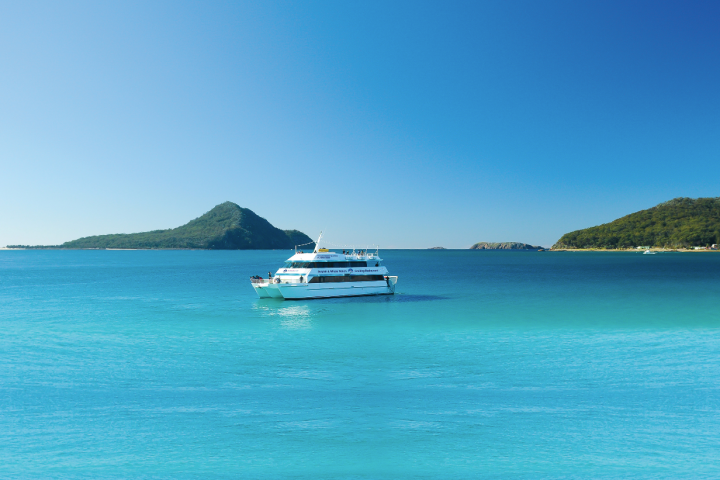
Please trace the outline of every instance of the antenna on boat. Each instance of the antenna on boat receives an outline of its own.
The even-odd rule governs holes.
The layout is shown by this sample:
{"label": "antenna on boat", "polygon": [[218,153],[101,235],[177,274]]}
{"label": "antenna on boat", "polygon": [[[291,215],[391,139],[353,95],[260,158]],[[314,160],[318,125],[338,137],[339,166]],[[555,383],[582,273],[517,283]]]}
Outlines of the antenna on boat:
{"label": "antenna on boat", "polygon": [[320,241],[322,237],[322,232],[321,230],[320,235],[316,243],[316,245],[313,253],[317,253],[319,248]]}

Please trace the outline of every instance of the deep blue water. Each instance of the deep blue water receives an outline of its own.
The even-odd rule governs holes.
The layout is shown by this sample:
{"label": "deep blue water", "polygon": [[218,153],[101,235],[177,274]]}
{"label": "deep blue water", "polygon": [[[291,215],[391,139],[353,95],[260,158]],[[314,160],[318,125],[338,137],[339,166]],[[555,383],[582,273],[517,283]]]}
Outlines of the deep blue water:
{"label": "deep blue water", "polygon": [[719,478],[720,466],[720,254],[550,253],[459,251],[380,251],[392,273],[400,276],[396,296],[290,302],[257,299],[247,277],[276,269],[290,251],[1,251],[0,256],[0,478],[448,478]]}

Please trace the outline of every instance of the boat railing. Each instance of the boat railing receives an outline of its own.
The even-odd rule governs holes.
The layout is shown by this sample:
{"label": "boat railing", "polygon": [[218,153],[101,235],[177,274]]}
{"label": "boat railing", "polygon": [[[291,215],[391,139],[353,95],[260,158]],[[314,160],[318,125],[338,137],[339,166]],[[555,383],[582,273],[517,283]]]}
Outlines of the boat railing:
{"label": "boat railing", "polygon": [[346,254],[345,257],[348,260],[375,260],[380,259],[378,255],[373,253],[361,254],[363,255],[359,254],[355,253],[357,254]]}
{"label": "boat railing", "polygon": [[266,284],[270,283],[268,279],[262,278],[251,278],[251,283],[256,284]]}

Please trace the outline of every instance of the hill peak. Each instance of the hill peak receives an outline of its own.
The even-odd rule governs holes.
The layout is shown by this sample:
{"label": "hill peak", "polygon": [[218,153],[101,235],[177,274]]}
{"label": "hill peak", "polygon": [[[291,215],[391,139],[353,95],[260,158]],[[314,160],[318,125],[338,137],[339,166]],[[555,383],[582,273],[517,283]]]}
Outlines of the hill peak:
{"label": "hill peak", "polygon": [[241,207],[233,202],[228,201],[215,206],[204,214],[182,226],[172,229],[130,234],[103,235],[83,238],[62,244],[62,248],[146,248],[233,249],[290,249],[297,245],[313,241],[304,234],[296,230],[283,231],[275,227],[249,209]]}

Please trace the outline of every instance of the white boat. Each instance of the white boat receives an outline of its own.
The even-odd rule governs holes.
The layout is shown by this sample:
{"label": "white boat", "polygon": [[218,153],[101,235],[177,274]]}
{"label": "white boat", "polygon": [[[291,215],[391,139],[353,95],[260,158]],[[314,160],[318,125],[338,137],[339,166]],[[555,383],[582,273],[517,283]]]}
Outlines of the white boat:
{"label": "white boat", "polygon": [[371,253],[363,250],[338,253],[319,247],[322,233],[312,253],[297,252],[285,262],[284,266],[277,270],[274,277],[266,279],[255,277],[251,278],[252,285],[260,298],[273,298],[290,300],[394,294],[398,276],[390,276],[377,252]]}
{"label": "white boat", "polygon": [[653,252],[648,249],[643,252],[644,256],[646,254],[654,254],[657,252]]}

